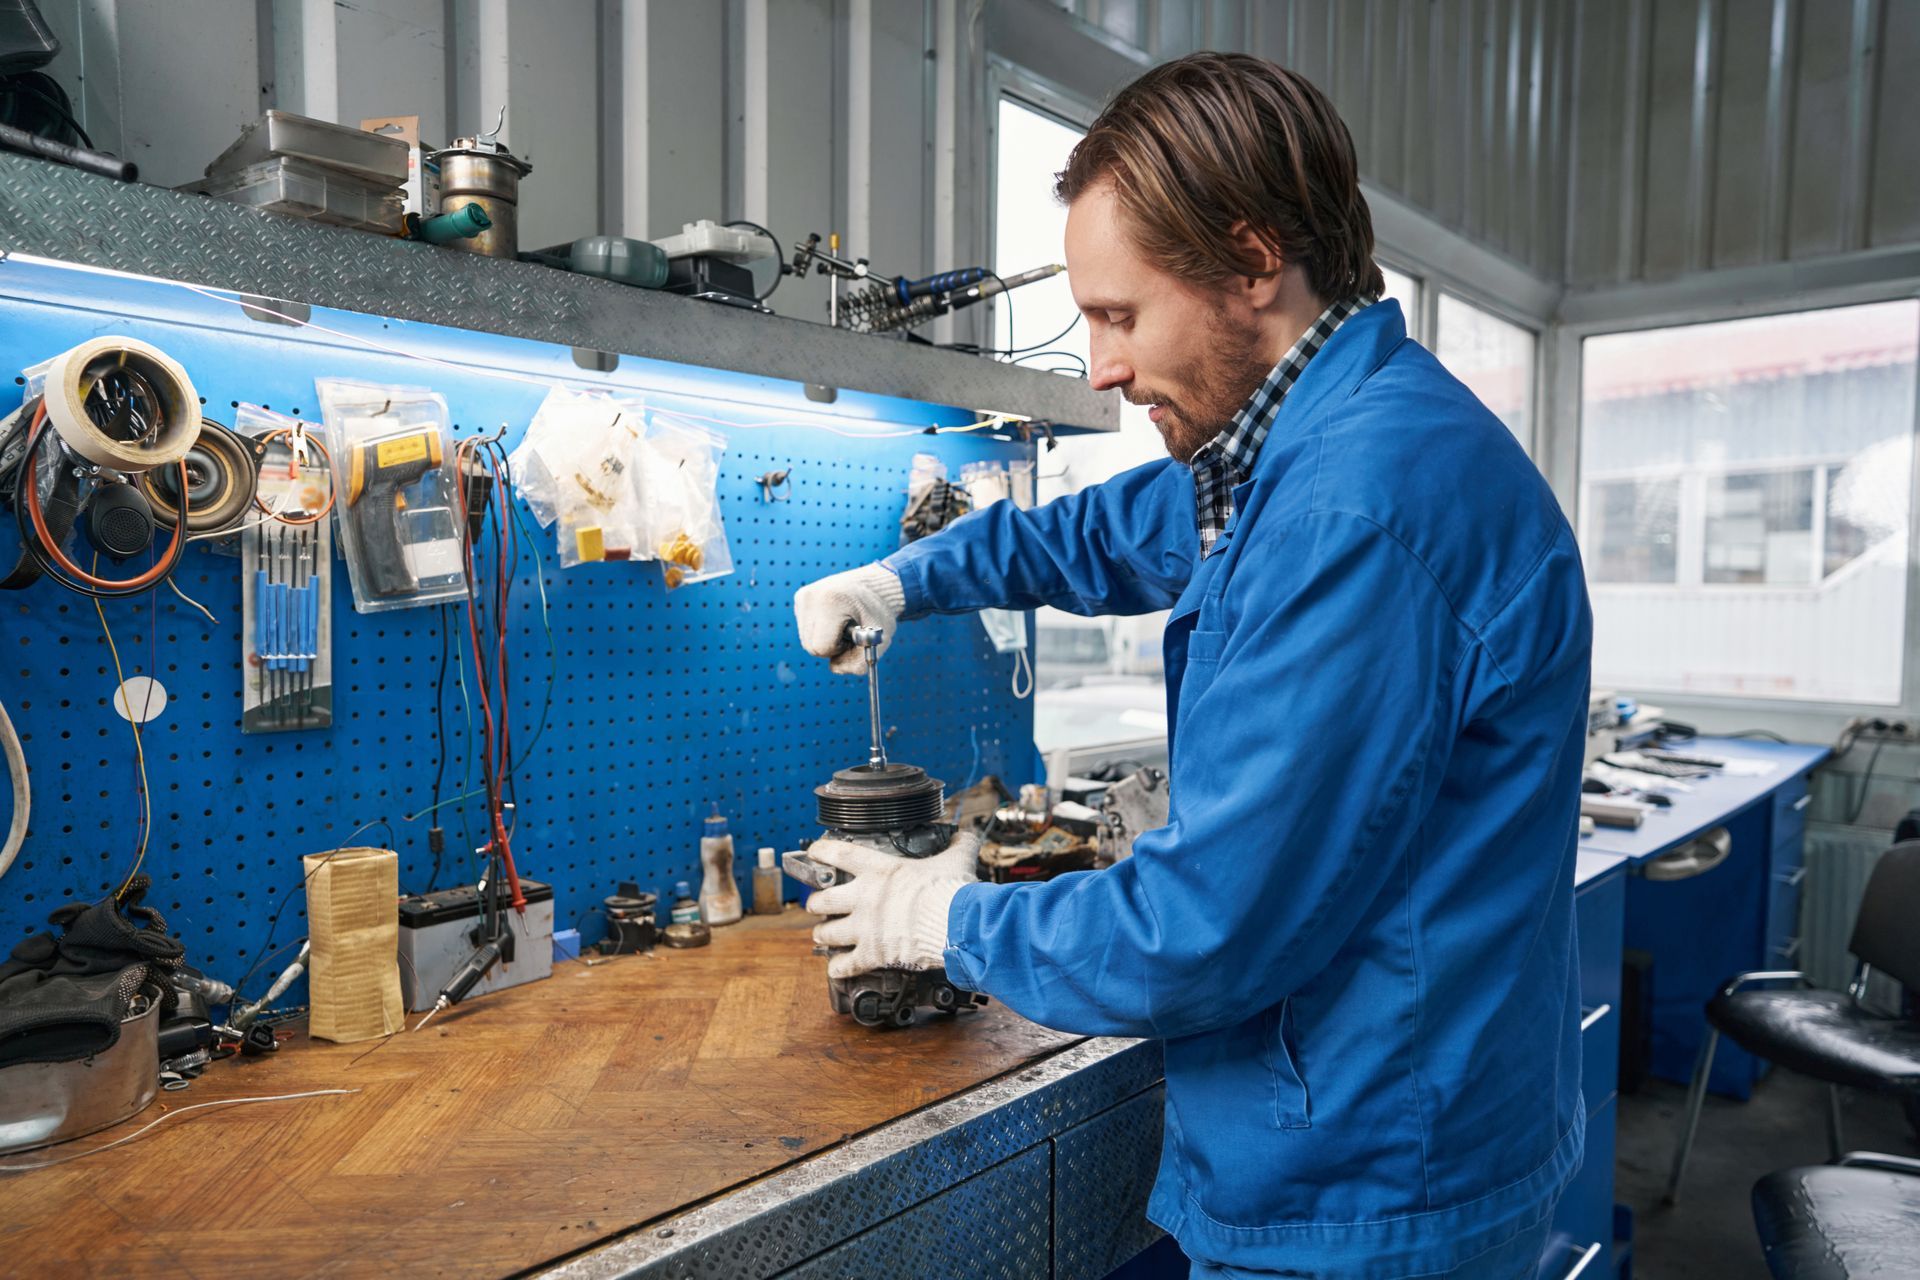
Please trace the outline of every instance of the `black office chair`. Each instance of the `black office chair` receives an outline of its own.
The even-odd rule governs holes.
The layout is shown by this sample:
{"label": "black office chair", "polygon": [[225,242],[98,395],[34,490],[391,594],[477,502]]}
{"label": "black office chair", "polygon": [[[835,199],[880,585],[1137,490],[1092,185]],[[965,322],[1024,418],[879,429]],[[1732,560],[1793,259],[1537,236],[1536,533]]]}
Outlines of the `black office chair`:
{"label": "black office chair", "polygon": [[1911,1280],[1920,1261],[1920,1160],[1872,1153],[1850,1153],[1833,1165],[1791,1168],[1766,1175],[1753,1186],[1752,1203],[1756,1227],[1769,1269],[1775,1280]]}
{"label": "black office chair", "polygon": [[[1869,973],[1877,967],[1913,991],[1920,992],[1920,839],[1891,846],[1876,863],[1857,916],[1849,948],[1861,963],[1848,993],[1812,989],[1801,971],[1746,973],[1731,979],[1705,1008],[1709,1027],[1692,1079],[1681,1138],[1664,1201],[1673,1205],[1690,1153],[1719,1036],[1724,1034],[1751,1053],[1829,1084],[1828,1126],[1833,1159],[1840,1159],[1843,1151],[1838,1088],[1844,1086],[1902,1096],[1911,1114],[1920,1095],[1920,1025],[1909,1019],[1872,1014],[1859,1003]],[[1747,989],[1763,982],[1798,982],[1795,988]]]}

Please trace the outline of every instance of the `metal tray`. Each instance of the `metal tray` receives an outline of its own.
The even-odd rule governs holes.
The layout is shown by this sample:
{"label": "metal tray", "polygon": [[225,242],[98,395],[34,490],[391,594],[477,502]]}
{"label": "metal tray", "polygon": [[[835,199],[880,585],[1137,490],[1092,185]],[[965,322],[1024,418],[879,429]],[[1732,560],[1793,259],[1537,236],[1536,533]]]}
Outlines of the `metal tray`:
{"label": "metal tray", "polygon": [[209,179],[280,157],[310,162],[368,179],[400,186],[408,179],[409,147],[399,139],[278,110],[268,110],[261,119],[244,125],[240,137],[205,168]]}
{"label": "metal tray", "polygon": [[123,1020],[120,1035],[114,1046],[88,1060],[54,1063],[21,1063],[0,1070],[0,1154],[28,1150],[69,1140],[113,1126],[141,1112],[158,1092],[158,1038],[159,1004],[150,991],[144,1010]]}
{"label": "metal tray", "polygon": [[307,162],[282,157],[267,160],[230,173],[224,173],[185,185],[178,190],[201,194],[267,211],[355,229],[368,230],[391,235],[399,231],[404,207],[398,190]]}

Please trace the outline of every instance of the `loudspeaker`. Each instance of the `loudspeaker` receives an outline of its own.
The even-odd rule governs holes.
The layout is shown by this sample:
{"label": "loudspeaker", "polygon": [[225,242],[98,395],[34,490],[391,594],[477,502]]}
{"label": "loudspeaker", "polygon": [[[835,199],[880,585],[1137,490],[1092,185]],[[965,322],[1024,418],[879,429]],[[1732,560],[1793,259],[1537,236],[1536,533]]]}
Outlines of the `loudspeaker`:
{"label": "loudspeaker", "polygon": [[85,534],[89,542],[102,554],[118,559],[129,557],[147,549],[152,543],[155,525],[152,509],[146,497],[133,485],[122,482],[106,482],[95,489],[85,509]]}

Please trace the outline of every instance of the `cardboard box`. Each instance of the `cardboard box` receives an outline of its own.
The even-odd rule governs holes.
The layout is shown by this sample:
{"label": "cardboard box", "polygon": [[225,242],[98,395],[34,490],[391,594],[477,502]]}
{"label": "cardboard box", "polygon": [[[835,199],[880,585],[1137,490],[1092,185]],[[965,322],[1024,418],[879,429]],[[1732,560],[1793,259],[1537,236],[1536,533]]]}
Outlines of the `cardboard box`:
{"label": "cardboard box", "polygon": [[436,145],[423,143],[420,136],[420,119],[417,115],[361,119],[359,127],[363,130],[399,139],[407,144],[409,156],[407,181],[403,189],[405,211],[428,219],[439,212],[440,194],[440,167],[431,157],[440,148]]}

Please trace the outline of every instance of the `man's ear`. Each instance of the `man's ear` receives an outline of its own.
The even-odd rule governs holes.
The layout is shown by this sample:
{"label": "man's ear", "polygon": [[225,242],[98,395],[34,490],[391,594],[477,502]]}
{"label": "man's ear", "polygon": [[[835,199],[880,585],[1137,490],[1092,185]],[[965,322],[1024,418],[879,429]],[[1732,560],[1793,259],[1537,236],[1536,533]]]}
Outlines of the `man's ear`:
{"label": "man's ear", "polygon": [[1254,310],[1264,310],[1274,305],[1280,290],[1280,281],[1285,262],[1274,246],[1246,220],[1235,222],[1229,230],[1239,260],[1253,270],[1233,279],[1235,293],[1241,301]]}

